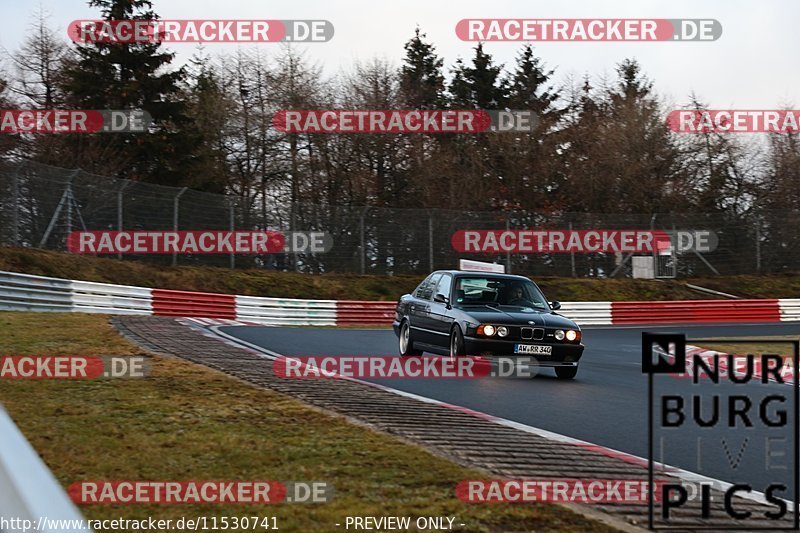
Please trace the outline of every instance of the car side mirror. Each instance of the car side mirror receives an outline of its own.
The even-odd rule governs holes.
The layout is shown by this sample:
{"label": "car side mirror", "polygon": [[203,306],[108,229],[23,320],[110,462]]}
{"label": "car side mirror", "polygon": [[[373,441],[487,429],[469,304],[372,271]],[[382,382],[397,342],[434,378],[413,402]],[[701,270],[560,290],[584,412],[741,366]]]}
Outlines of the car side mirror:
{"label": "car side mirror", "polygon": [[437,293],[434,297],[434,301],[440,303],[449,304],[449,299],[445,296],[439,293]]}
{"label": "car side mirror", "polygon": [[558,301],[554,301],[550,303],[552,310],[557,310],[561,309],[561,303]]}

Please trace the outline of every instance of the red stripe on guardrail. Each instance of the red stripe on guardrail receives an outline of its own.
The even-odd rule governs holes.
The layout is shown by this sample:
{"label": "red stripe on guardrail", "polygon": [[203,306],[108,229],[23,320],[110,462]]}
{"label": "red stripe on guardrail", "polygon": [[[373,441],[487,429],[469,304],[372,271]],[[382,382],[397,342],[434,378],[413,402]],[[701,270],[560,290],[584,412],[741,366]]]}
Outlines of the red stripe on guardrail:
{"label": "red stripe on guardrail", "polygon": [[724,323],[747,322],[777,322],[781,320],[778,299],[765,299],[763,300],[738,300],[734,301],[722,300],[669,301],[661,302],[612,302],[612,321],[613,325],[628,324],[689,323]]}
{"label": "red stripe on guardrail", "polygon": [[337,325],[387,325],[391,324],[395,316],[396,302],[372,301],[350,301],[342,300],[337,302]]}
{"label": "red stripe on guardrail", "polygon": [[170,316],[193,317],[223,318],[236,319],[236,308],[235,295],[156,289],[152,289],[152,306],[154,315]]}

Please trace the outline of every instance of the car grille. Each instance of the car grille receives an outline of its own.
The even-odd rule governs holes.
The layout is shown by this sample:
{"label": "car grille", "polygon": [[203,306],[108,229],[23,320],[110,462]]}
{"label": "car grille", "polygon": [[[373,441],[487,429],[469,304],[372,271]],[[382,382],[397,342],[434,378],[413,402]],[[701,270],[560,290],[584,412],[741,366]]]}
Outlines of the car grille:
{"label": "car grille", "polygon": [[541,328],[521,327],[521,339],[526,340],[544,340],[545,329]]}

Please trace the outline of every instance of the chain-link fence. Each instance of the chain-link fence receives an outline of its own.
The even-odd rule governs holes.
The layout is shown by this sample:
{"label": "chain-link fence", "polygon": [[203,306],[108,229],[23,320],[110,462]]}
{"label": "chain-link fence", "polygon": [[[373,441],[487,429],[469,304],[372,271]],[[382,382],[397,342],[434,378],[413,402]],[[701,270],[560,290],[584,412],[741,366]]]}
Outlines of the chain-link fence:
{"label": "chain-link fence", "polygon": [[723,214],[645,214],[635,215],[568,213],[553,215],[535,211],[477,212],[430,209],[399,209],[298,204],[262,205],[246,208],[234,197],[110,178],[28,162],[0,165],[0,245],[66,250],[66,235],[76,230],[241,230],[322,231],[331,235],[334,247],[324,254],[220,255],[189,254],[166,256],[118,256],[122,259],[134,258],[162,264],[233,266],[239,268],[263,268],[312,272],[345,272],[375,274],[424,273],[437,268],[457,268],[459,257],[507,264],[512,272],[538,276],[632,276],[633,253],[520,253],[470,254],[456,251],[451,241],[454,232],[473,229],[612,230],[709,231],[715,234],[719,245],[711,252],[678,252],[675,248],[652,254],[655,277],[723,275],[800,270],[800,219],[796,213],[750,210],[750,214],[733,219]]}

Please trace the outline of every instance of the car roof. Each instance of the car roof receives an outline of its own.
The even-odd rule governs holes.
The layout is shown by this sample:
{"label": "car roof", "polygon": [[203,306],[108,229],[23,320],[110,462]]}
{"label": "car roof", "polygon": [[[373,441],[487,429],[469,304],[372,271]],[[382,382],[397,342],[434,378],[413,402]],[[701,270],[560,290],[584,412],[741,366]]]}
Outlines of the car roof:
{"label": "car roof", "polygon": [[437,270],[432,273],[446,273],[455,276],[476,275],[480,275],[489,278],[507,278],[524,280],[528,280],[530,279],[524,276],[502,273],[461,270]]}

